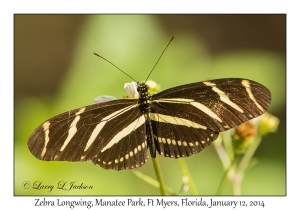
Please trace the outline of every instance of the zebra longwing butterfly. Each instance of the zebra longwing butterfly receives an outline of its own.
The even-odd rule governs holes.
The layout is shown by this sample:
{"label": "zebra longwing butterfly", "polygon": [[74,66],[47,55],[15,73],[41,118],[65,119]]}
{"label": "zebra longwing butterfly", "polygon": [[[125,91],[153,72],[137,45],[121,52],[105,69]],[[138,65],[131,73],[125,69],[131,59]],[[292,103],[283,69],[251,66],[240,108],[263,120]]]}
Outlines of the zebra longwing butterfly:
{"label": "zebra longwing butterfly", "polygon": [[189,84],[168,89],[153,95],[148,94],[148,86],[144,83],[137,83],[137,99],[128,99],[112,100],[83,107],[66,112],[49,119],[36,128],[29,138],[28,143],[29,150],[36,158],[48,161],[52,160],[61,161],[85,161],[89,160],[105,169],[123,170],[140,167],[148,161],[148,147],[151,157],[155,158],[157,153],[163,156],[173,158],[187,157],[198,152],[207,147],[217,138],[219,133],[235,127],[264,113],[268,108],[271,102],[271,92],[261,84],[247,79],[231,78],[205,81]]}
{"label": "zebra longwing butterfly", "polygon": [[271,93],[267,88],[256,82],[247,79],[229,78],[227,79],[220,79],[188,84],[172,88],[153,95],[148,95],[148,86],[144,83],[140,83],[137,88],[139,99],[122,99],[99,103],[66,112],[49,119],[35,129],[29,138],[28,145],[29,149],[34,156],[42,160],[73,161],[83,161],[90,160],[104,168],[119,170],[136,168],[146,163],[148,159],[147,148],[149,148],[151,157],[155,158],[157,153],[163,156],[174,158],[187,157],[198,152],[207,147],[218,137],[218,133],[237,126],[264,113],[269,107],[271,100]]}

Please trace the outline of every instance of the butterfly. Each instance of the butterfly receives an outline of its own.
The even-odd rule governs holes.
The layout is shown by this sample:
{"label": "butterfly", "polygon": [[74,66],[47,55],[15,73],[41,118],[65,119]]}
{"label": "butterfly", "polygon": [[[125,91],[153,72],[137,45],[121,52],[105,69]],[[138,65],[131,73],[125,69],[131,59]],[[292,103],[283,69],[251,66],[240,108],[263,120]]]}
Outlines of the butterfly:
{"label": "butterfly", "polygon": [[28,147],[31,153],[38,159],[49,161],[85,161],[89,160],[105,169],[111,169],[118,170],[138,168],[145,164],[148,159],[148,148],[151,157],[155,158],[157,154],[167,157],[174,158],[188,157],[199,152],[210,145],[217,138],[219,133],[233,128],[266,112],[271,102],[271,93],[264,85],[248,79],[236,78],[223,78],[182,85],[165,90],[153,95],[149,94],[149,86],[145,83],[134,82],[127,84],[127,89],[131,96],[125,99],[101,98],[101,102],[62,113],[47,120],[37,127],[30,136],[28,142]]}

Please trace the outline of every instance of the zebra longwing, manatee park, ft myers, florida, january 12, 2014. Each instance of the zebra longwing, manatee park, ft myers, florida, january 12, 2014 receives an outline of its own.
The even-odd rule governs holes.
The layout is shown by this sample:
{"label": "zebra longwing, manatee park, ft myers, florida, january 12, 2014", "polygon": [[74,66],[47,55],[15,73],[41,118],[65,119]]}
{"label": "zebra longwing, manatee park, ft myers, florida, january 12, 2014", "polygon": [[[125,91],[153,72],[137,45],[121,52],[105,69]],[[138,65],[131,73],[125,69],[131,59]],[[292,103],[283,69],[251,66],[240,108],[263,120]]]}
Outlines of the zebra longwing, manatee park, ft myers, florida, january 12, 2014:
{"label": "zebra longwing, manatee park, ft myers, florida, january 12, 2014", "polygon": [[33,131],[28,141],[28,147],[30,151],[36,158],[47,161],[85,161],[90,160],[106,169],[122,170],[140,167],[148,161],[148,147],[152,158],[156,158],[156,152],[164,157],[176,158],[187,157],[198,152],[207,147],[217,138],[219,133],[235,127],[264,113],[268,108],[271,102],[271,92],[261,84],[247,79],[233,78],[226,78],[193,83],[174,87],[152,95],[148,94],[148,86],[144,83],[131,83],[127,88],[131,89],[132,94],[131,98],[107,101],[71,110],[53,117],[43,123]]}

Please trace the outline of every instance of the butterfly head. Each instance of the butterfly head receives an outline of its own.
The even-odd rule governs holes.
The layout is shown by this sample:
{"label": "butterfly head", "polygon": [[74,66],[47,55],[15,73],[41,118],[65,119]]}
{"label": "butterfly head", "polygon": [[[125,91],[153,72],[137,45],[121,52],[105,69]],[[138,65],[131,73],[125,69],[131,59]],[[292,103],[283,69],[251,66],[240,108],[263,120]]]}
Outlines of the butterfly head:
{"label": "butterfly head", "polygon": [[146,93],[148,94],[149,86],[144,83],[139,83],[138,82],[137,91],[140,95],[140,97]]}

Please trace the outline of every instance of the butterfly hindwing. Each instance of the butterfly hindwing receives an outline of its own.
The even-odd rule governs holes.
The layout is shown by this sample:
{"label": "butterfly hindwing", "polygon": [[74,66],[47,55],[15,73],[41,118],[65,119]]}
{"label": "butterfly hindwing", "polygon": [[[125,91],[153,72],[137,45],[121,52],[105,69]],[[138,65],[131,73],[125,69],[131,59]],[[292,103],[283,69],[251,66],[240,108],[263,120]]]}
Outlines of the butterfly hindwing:
{"label": "butterfly hindwing", "polygon": [[201,125],[185,119],[173,116],[165,117],[169,115],[164,115],[156,113],[152,113],[152,122],[154,135],[158,153],[166,157],[176,158],[183,157],[187,157],[191,155],[199,152],[210,145],[212,141],[216,139],[219,134],[208,129],[204,129]]}
{"label": "butterfly hindwing", "polygon": [[[98,164],[102,167],[106,169],[113,169],[117,170],[130,169],[140,167],[147,162],[148,158],[147,149],[146,133],[145,118],[138,108],[137,109],[133,109],[132,113],[126,112],[113,122],[107,125],[109,130],[107,131],[107,135],[100,136],[90,149],[92,151],[97,151],[96,155],[91,160],[96,164]],[[106,145],[103,147],[97,145],[99,145]]]}

